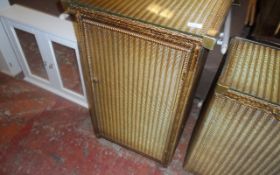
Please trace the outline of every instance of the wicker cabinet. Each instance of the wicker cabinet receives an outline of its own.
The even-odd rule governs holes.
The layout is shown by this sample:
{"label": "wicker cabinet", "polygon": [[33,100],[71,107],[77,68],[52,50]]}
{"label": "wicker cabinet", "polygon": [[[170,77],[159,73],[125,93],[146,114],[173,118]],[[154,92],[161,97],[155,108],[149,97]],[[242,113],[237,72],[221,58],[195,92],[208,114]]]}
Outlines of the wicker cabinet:
{"label": "wicker cabinet", "polygon": [[[120,1],[106,0],[70,0],[69,9],[76,14],[78,21],[80,42],[83,66],[93,123],[96,135],[103,137],[143,154],[166,165],[172,157],[185,119],[185,114],[188,110],[191,103],[193,92],[196,85],[208,51],[215,42],[215,38],[231,4],[231,0],[217,0],[213,1],[207,0],[195,2],[191,0],[159,1],[152,1],[140,0],[136,1],[124,0]],[[208,6],[212,7],[206,10]]]}
{"label": "wicker cabinet", "polygon": [[249,175],[254,174],[267,175],[280,174],[280,169],[279,165],[280,159],[279,155],[280,151],[280,136],[279,138],[280,127],[280,50],[269,46],[238,38],[232,40],[226,64],[213,93],[212,93],[208,103],[205,107],[190,143],[186,158],[185,168],[195,174],[206,175]]}

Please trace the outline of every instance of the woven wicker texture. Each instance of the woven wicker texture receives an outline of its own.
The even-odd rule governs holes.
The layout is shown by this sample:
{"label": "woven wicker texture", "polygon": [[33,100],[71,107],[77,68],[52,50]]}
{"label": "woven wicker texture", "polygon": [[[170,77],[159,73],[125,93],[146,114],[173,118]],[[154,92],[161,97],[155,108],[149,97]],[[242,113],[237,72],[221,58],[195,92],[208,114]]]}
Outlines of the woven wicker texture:
{"label": "woven wicker texture", "polygon": [[240,104],[238,101],[227,98],[221,95],[214,97],[208,107],[208,111],[206,113],[194,138],[191,143],[191,147],[188,151],[185,168],[189,171],[199,175],[275,175],[280,173],[280,155],[280,139],[279,135],[280,129],[280,122],[274,118],[274,117],[260,109],[252,108],[248,106]]}
{"label": "woven wicker texture", "polygon": [[219,84],[230,87],[232,89],[263,99],[276,104],[280,105],[280,50],[259,44],[240,39],[232,40],[232,50],[229,54],[228,59],[229,60],[224,72],[219,82]]}
{"label": "woven wicker texture", "polygon": [[[212,98],[208,104],[196,129],[187,152],[185,167],[187,170],[200,175],[269,175],[280,174],[280,146],[280,139],[279,135],[280,129],[279,115],[280,107],[279,103],[280,99],[279,94],[280,72],[279,74],[280,63],[279,50],[243,39],[237,38],[232,40],[231,45],[227,59],[227,63],[219,80]],[[223,86],[222,90],[219,88]]]}
{"label": "woven wicker texture", "polygon": [[197,59],[192,59],[193,48],[182,48],[158,41],[139,35],[107,26],[96,22],[84,20],[83,25],[85,44],[88,57],[87,60],[91,78],[93,83],[94,93],[94,99],[97,127],[100,135],[160,161],[164,161],[167,152],[172,152],[175,148],[175,143],[170,150],[166,150],[171,137],[171,133],[174,123],[175,115],[182,86],[183,77],[188,83],[188,87],[186,91],[186,96],[190,96],[190,91],[193,85],[195,71],[190,71],[190,67],[196,68],[197,63]]}
{"label": "woven wicker texture", "polygon": [[85,8],[97,10],[104,11],[114,14],[148,23],[182,32],[194,34],[203,36],[207,34],[211,36],[216,36],[221,26],[229,8],[232,2],[231,0],[161,0],[70,0],[71,4],[75,6],[81,6]]}

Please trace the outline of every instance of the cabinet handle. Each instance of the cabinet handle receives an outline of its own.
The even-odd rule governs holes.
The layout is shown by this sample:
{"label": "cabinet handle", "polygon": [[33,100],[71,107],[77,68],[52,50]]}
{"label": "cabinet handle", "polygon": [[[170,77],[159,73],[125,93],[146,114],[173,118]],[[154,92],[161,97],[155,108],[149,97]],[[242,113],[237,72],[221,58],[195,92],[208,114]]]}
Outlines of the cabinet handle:
{"label": "cabinet handle", "polygon": [[49,64],[49,69],[53,69],[53,64]]}
{"label": "cabinet handle", "polygon": [[100,81],[96,78],[98,77],[93,77],[93,81],[94,83],[98,83]]}

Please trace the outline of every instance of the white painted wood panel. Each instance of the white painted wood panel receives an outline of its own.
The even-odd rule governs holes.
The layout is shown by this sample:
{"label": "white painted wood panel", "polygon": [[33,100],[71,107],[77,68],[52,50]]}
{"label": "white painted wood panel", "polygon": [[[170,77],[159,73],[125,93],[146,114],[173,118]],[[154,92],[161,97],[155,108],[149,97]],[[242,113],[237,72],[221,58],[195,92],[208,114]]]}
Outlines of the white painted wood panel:
{"label": "white painted wood panel", "polygon": [[0,70],[1,72],[11,76],[14,76],[21,72],[21,69],[16,58],[16,56],[9,39],[4,29],[4,27],[2,24],[2,18],[0,17],[0,56]]}

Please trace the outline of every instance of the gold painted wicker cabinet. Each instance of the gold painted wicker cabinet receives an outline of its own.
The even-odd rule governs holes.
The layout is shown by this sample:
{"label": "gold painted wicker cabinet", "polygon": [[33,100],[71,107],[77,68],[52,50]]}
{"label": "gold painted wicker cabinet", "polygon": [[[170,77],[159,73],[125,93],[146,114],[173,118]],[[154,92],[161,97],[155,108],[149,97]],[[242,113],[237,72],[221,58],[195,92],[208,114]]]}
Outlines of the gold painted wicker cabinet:
{"label": "gold painted wicker cabinet", "polygon": [[112,141],[134,150],[166,165],[172,157],[185,119],[185,114],[192,101],[192,96],[209,49],[215,44],[215,38],[231,5],[231,0],[201,0],[197,1],[189,0],[69,0],[67,9],[76,14],[79,30],[79,43],[81,51],[83,68],[85,78],[90,109],[96,135]]}
{"label": "gold painted wicker cabinet", "polygon": [[231,41],[231,47],[227,57],[227,62],[216,86],[214,91],[205,107],[191,140],[189,148],[186,156],[185,169],[198,175],[276,175],[280,174],[280,109],[280,50],[269,46],[253,42],[245,39],[236,38]]}

